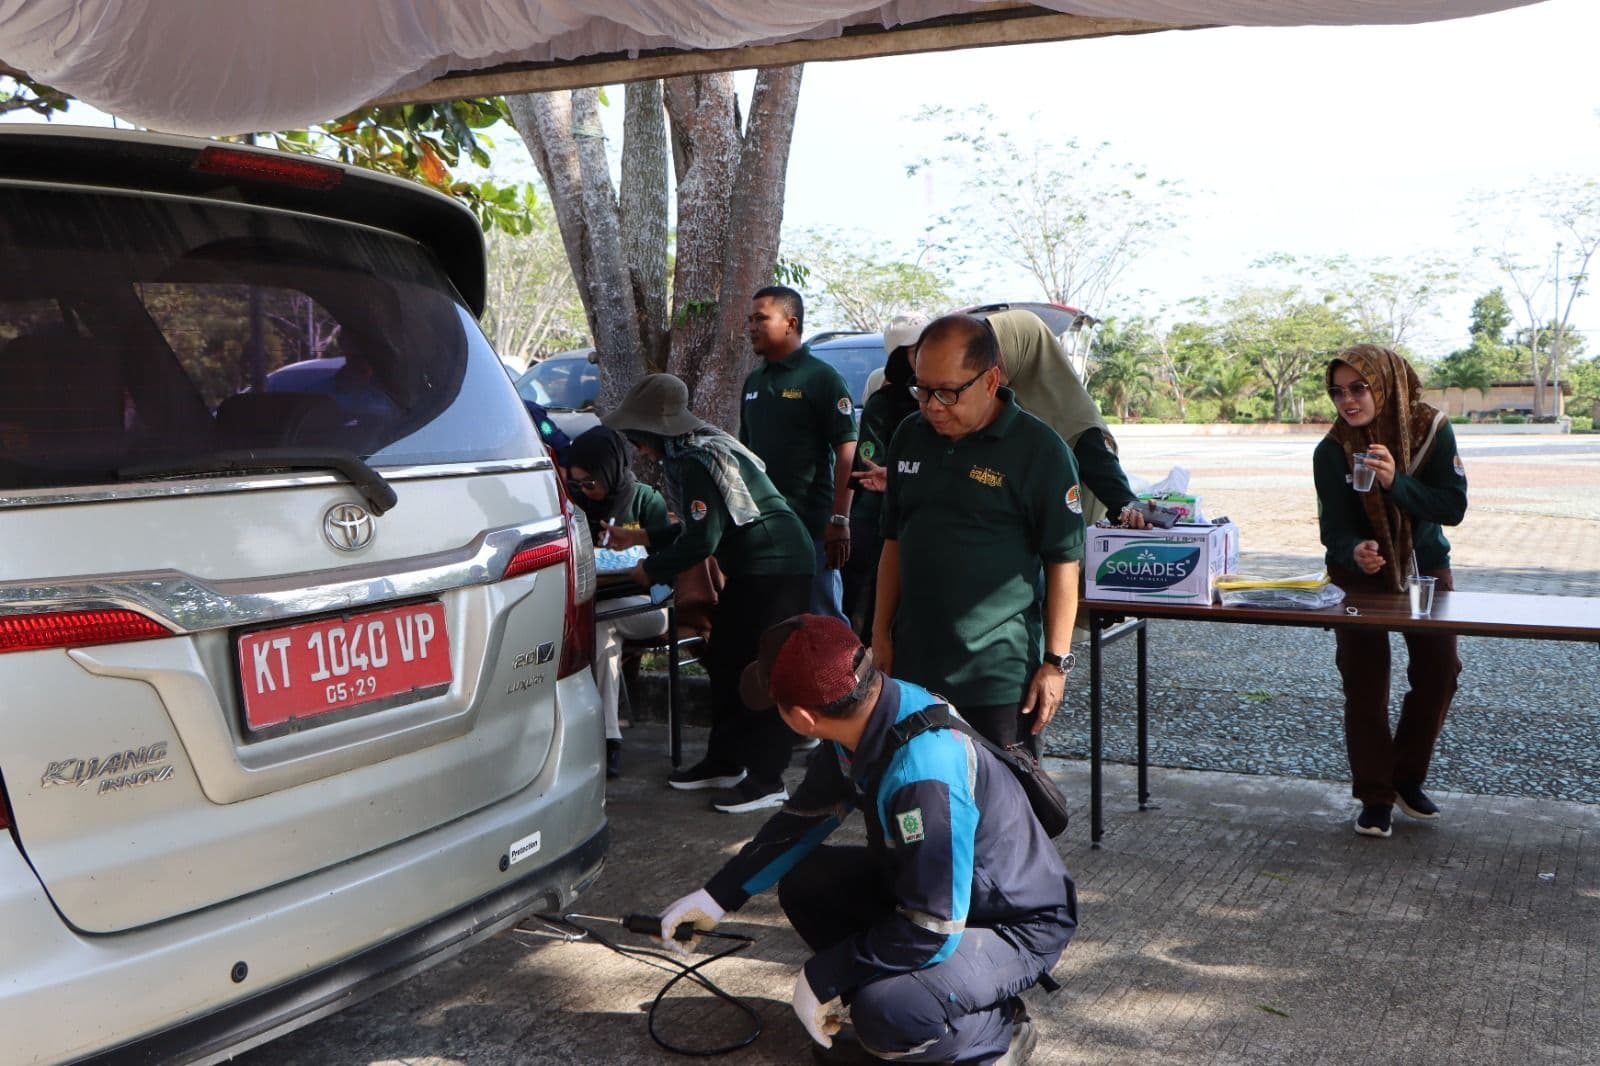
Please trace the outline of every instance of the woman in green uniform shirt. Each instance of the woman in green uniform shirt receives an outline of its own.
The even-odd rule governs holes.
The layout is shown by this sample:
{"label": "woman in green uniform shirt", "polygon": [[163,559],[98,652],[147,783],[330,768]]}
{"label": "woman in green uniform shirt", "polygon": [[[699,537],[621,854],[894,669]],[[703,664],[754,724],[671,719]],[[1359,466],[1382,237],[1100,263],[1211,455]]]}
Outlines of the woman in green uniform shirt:
{"label": "woman in green uniform shirt", "polygon": [[[627,445],[621,436],[609,428],[597,425],[571,442],[568,452],[568,488],[572,500],[585,514],[592,539],[597,546],[610,546],[609,536],[617,530],[665,530],[670,524],[666,505],[660,494],[651,486],[638,482],[628,465]],[[595,677],[601,696],[607,742],[607,776],[614,777],[620,773],[621,738],[618,709],[623,641],[657,638],[666,631],[667,615],[665,609],[626,616],[613,622],[598,622],[596,628]],[[607,603],[612,610],[642,605],[649,599],[643,596]]]}
{"label": "woman in green uniform shirt", "polygon": [[[1327,368],[1327,384],[1338,418],[1315,451],[1313,461],[1321,537],[1330,578],[1345,590],[1402,594],[1411,572],[1434,577],[1440,590],[1453,588],[1448,545],[1440,526],[1460,524],[1467,506],[1466,479],[1449,422],[1441,412],[1422,402],[1419,378],[1406,360],[1394,352],[1371,344],[1345,349]],[[1461,670],[1454,634],[1407,634],[1409,691],[1404,697],[1398,726],[1391,735],[1389,724],[1390,650],[1388,632],[1338,630],[1336,661],[1343,682],[1345,728],[1353,794],[1363,806],[1353,825],[1359,835],[1390,837],[1393,804],[1416,819],[1436,820],[1439,810],[1421,788]],[[1352,488],[1352,463],[1359,452],[1376,476],[1371,490],[1360,494]]]}
{"label": "woman in green uniform shirt", "polygon": [[653,551],[633,572],[640,586],[662,583],[714,554],[726,580],[718,601],[705,662],[710,681],[713,722],[706,755],[697,765],[670,774],[669,785],[680,790],[725,789],[712,803],[716,810],[737,813],[781,805],[788,798],[781,779],[795,738],[774,710],[750,711],[744,707],[738,690],[741,671],[756,658],[760,635],[771,625],[807,610],[816,552],[809,533],[767,476],[762,461],[730,435],[690,413],[686,384],[668,373],[641,378],[603,422],[622,433],[641,451],[662,463],[668,508],[680,518],[678,524],[612,539],[620,547],[643,542]]}

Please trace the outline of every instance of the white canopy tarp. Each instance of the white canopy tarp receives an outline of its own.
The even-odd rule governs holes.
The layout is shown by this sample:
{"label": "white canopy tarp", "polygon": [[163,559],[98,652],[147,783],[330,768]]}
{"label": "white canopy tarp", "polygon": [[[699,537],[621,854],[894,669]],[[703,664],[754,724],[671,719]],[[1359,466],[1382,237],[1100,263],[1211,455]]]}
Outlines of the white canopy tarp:
{"label": "white canopy tarp", "polygon": [[[963,0],[716,0],[0,0],[0,61],[102,110],[141,125],[179,133],[216,134],[305,127],[454,72],[479,71],[520,63],[560,63],[668,49],[697,51],[835,38],[851,27],[897,28],[931,19],[967,15],[990,18],[1007,5]],[[1036,8],[1086,18],[1136,20],[1158,27],[1395,24],[1442,20],[1517,7],[1537,0],[1036,0]]]}

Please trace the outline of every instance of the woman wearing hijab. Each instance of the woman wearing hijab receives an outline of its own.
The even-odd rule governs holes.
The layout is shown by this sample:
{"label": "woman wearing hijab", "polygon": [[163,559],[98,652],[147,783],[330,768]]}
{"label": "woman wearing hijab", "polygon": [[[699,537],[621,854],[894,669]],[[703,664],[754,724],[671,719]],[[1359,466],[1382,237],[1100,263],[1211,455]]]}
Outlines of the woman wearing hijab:
{"label": "woman wearing hijab", "polygon": [[[912,313],[897,315],[883,333],[888,358],[882,371],[881,386],[870,391],[861,415],[857,448],[858,466],[864,470],[887,455],[889,443],[902,420],[918,411],[918,403],[909,390],[913,375],[910,354],[930,320],[926,314]],[[843,571],[843,604],[850,623],[869,646],[875,607],[877,569],[882,543],[880,521],[884,491],[859,484],[850,514],[852,554]]]}
{"label": "woman wearing hijab", "polygon": [[[611,429],[597,425],[571,442],[568,451],[568,486],[571,499],[584,512],[594,544],[607,547],[615,530],[663,530],[670,524],[666,504],[655,488],[637,481],[628,465],[627,447],[622,437]],[[596,623],[595,677],[602,701],[607,741],[607,777],[617,777],[620,772],[621,740],[618,711],[623,641],[657,638],[666,630],[667,612],[659,610]],[[644,606],[647,595],[609,603],[615,609]]]}
{"label": "woman wearing hijab", "polygon": [[1117,458],[1116,444],[1097,407],[1078,378],[1056,338],[1042,319],[1028,310],[1008,310],[986,317],[997,337],[1001,354],[1002,382],[1010,387],[1023,408],[1055,429],[1072,450],[1078,465],[1085,527],[1089,527],[1106,514],[1118,515],[1117,523],[1132,528],[1147,528],[1143,515],[1129,508],[1138,501]]}
{"label": "woman wearing hijab", "polygon": [[759,636],[772,624],[807,610],[816,553],[807,529],[767,477],[763,462],[734,438],[690,413],[686,384],[670,374],[654,374],[641,379],[603,420],[643,452],[662,463],[668,507],[681,521],[665,528],[613,534],[613,545],[646,544],[652,552],[632,573],[641,586],[671,582],[675,575],[714,555],[727,582],[721,591],[704,662],[710,677],[713,723],[705,757],[694,766],[669,775],[669,784],[678,790],[725,789],[713,802],[714,809],[731,813],[781,806],[788,797],[781,778],[795,739],[774,710],[746,710],[738,694],[740,673],[757,656]]}
{"label": "woman wearing hijab", "polygon": [[[1313,455],[1321,537],[1330,578],[1347,591],[1402,593],[1411,573],[1435,577],[1438,590],[1453,588],[1448,545],[1440,526],[1459,524],[1467,509],[1467,481],[1447,417],[1421,400],[1421,384],[1409,362],[1391,350],[1364,343],[1341,352],[1327,369],[1327,388],[1339,417]],[[1388,632],[1336,631],[1336,659],[1345,695],[1344,719],[1353,795],[1363,806],[1353,825],[1359,835],[1390,837],[1393,804],[1417,820],[1436,820],[1440,810],[1421,789],[1461,671],[1455,635],[1406,633],[1409,691],[1403,699],[1399,724],[1391,736],[1389,725],[1390,648]],[[1371,491],[1357,493],[1350,477],[1357,452],[1375,475]]]}

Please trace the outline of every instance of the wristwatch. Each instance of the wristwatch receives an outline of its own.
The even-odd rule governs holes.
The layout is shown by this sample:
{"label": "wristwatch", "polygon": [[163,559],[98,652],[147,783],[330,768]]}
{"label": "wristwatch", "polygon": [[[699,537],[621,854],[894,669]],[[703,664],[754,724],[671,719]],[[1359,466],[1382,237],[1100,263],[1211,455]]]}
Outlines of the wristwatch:
{"label": "wristwatch", "polygon": [[1075,665],[1075,656],[1070,652],[1063,656],[1049,652],[1045,652],[1042,657],[1043,664],[1058,668],[1063,676],[1068,675]]}
{"label": "wristwatch", "polygon": [[829,524],[836,526],[844,527],[848,528],[850,521],[848,515],[838,514],[833,514],[829,520]]}

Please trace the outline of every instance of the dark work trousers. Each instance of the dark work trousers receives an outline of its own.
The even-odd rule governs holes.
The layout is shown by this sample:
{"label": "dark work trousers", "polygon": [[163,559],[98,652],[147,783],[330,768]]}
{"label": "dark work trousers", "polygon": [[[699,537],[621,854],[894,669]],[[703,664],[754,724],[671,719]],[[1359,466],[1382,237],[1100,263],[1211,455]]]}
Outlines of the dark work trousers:
{"label": "dark work trousers", "polygon": [[[1336,661],[1344,686],[1344,721],[1353,795],[1364,805],[1393,805],[1396,785],[1421,786],[1426,778],[1433,751],[1457,686],[1461,667],[1455,634],[1404,634],[1409,659],[1407,676],[1410,688],[1403,699],[1398,726],[1390,734],[1389,697],[1391,668],[1389,632],[1336,630]],[[1348,591],[1381,592],[1385,589],[1376,578],[1341,569],[1329,571],[1335,583]],[[1437,591],[1454,588],[1450,569],[1426,572],[1437,579]]]}
{"label": "dark work trousers", "polygon": [[843,579],[843,608],[849,622],[865,644],[870,645],[872,627],[875,614],[876,580],[878,563],[881,554],[882,540],[877,519],[858,519],[853,517],[851,523],[851,555],[841,572]]}
{"label": "dark work trousers", "polygon": [[1020,742],[1037,757],[1041,749],[1041,736],[1032,732],[1037,714],[1022,715],[1020,702],[1005,704],[973,707],[958,705],[957,710],[965,720],[987,739],[1001,747],[1007,747]]}
{"label": "dark work trousers", "polygon": [[719,596],[705,660],[710,682],[712,725],[706,757],[716,768],[744,768],[753,781],[776,788],[790,759],[795,736],[784,724],[775,709],[753,711],[743,705],[738,690],[741,671],[757,657],[760,636],[768,627],[788,617],[805,612],[813,581],[810,575],[729,577]]}
{"label": "dark work trousers", "polygon": [[[952,955],[925,969],[882,977],[857,987],[849,997],[851,1019],[863,1048],[894,1061],[929,1062],[987,1061],[1007,1051],[1014,1023],[1009,999],[1033,985],[1060,957],[1042,958],[1012,944],[997,930],[968,926]],[[815,953],[864,932],[894,911],[896,905],[882,870],[864,846],[823,846],[817,848],[779,881],[779,900],[793,928]]]}

